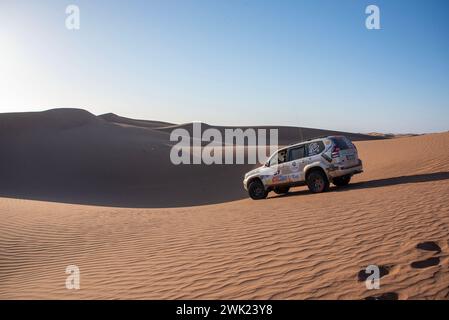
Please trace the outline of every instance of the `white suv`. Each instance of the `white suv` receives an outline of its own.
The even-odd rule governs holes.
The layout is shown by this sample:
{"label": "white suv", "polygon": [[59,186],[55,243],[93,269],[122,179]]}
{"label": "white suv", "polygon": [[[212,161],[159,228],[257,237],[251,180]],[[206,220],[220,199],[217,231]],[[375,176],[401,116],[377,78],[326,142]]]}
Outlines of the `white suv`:
{"label": "white suv", "polygon": [[344,186],[349,184],[352,175],[363,172],[362,162],[358,157],[357,149],[353,143],[347,138],[343,136],[329,136],[324,138],[319,138],[303,142],[283,148],[274,153],[262,167],[252,170],[245,175],[243,183],[251,198],[255,200],[266,198],[269,192],[273,191],[278,194],[283,194],[288,192],[290,187],[303,185],[307,184],[310,191],[317,193],[327,191],[331,182],[337,186]]}

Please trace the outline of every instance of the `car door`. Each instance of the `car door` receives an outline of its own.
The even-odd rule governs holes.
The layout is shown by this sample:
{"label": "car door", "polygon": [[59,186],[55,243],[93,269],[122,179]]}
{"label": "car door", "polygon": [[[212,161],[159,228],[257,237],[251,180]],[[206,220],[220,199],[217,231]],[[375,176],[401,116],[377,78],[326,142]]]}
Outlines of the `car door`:
{"label": "car door", "polygon": [[282,167],[285,161],[287,154],[287,150],[281,150],[272,156],[269,161],[269,165],[264,174],[261,178],[264,184],[268,186],[274,186],[282,184],[286,182],[286,177],[281,173]]}
{"label": "car door", "polygon": [[295,183],[304,180],[304,168],[306,164],[305,159],[306,154],[304,145],[294,146],[296,147],[289,148],[288,153],[288,161],[283,164],[282,163],[281,174],[287,177],[287,181],[290,183]]}

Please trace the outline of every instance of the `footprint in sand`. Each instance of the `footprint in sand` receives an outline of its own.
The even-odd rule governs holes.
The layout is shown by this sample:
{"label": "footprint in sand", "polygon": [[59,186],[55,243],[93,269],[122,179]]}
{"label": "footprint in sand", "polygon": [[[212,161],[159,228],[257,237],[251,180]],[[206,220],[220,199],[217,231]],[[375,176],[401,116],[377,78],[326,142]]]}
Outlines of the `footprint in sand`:
{"label": "footprint in sand", "polygon": [[[426,268],[437,265],[441,262],[439,257],[432,257],[427,259],[413,262],[411,263],[411,267],[417,269],[421,269]],[[437,254],[441,253],[441,249],[439,245],[436,243],[432,241],[425,241],[427,242],[423,242],[416,245],[416,248],[421,250],[434,252]]]}
{"label": "footprint in sand", "polygon": [[388,292],[380,295],[374,296],[370,296],[365,298],[365,300],[398,300],[399,295],[395,292]]}
{"label": "footprint in sand", "polygon": [[411,267],[413,268],[420,269],[427,268],[433,266],[438,265],[440,261],[440,258],[436,257],[432,257],[434,258],[429,258],[425,260],[417,261],[411,263]]}
{"label": "footprint in sand", "polygon": [[440,246],[436,243],[432,241],[425,241],[427,242],[423,242],[416,245],[416,248],[419,249],[427,251],[433,251],[440,254],[441,250]]}

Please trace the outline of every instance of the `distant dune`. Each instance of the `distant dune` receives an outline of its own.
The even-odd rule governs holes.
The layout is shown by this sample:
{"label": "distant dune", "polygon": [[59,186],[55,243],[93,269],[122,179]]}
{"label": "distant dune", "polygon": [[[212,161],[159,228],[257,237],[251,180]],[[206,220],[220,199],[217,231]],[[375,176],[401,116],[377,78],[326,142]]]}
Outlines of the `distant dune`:
{"label": "distant dune", "polygon": [[112,113],[106,113],[108,114],[99,115],[98,118],[105,120],[112,123],[128,125],[139,127],[152,128],[157,128],[175,125],[173,123],[169,123],[160,121],[142,120],[130,119],[131,118],[122,117]]}
{"label": "distant dune", "polygon": [[[210,128],[218,129],[224,136],[224,130],[240,128],[243,130],[250,128],[256,129],[264,129],[268,130],[273,129],[277,129],[279,133],[279,145],[287,145],[301,141],[323,136],[336,135],[344,135],[354,141],[373,140],[375,139],[388,138],[388,135],[382,136],[377,136],[373,134],[364,134],[312,128],[284,126],[242,126],[238,127],[234,126],[218,126],[205,123],[201,123],[203,131]],[[176,128],[182,128],[187,130],[192,137],[192,123],[180,124],[176,124],[157,121],[137,120],[121,117],[111,113],[98,116],[100,118],[112,123],[144,127],[164,131],[169,133]]]}
{"label": "distant dune", "polygon": [[[96,116],[84,110],[76,109],[54,109],[42,112],[0,114],[0,149],[2,153],[0,160],[0,196],[18,198],[82,204],[127,207],[176,207],[218,203],[245,198],[246,194],[242,187],[242,176],[255,165],[186,165],[178,166],[171,164],[169,155],[172,145],[169,136],[173,129],[181,127],[191,131],[192,124],[177,125],[165,122],[128,119],[112,114]],[[279,127],[279,144],[289,144],[314,137],[332,134],[344,134],[356,141],[378,139],[372,136],[317,129],[288,127]],[[225,127],[214,127],[223,132]],[[203,129],[210,128],[210,125],[204,124]],[[258,128],[278,128],[276,127],[254,127]]]}
{"label": "distant dune", "polygon": [[419,136],[420,134],[409,133],[401,134],[387,133],[369,132],[371,133],[367,133],[367,135],[378,137],[387,138],[399,138],[408,137]]}

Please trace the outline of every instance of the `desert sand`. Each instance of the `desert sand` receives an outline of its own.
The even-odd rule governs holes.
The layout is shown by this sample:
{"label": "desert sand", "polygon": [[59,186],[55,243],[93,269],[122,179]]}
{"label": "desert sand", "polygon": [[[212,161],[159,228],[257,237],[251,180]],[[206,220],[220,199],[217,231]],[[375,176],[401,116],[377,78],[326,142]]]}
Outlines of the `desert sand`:
{"label": "desert sand", "polygon": [[[243,173],[251,166],[182,166],[172,171],[167,156],[167,128],[174,124],[120,118],[114,115],[94,116],[86,112],[64,110],[47,113],[0,115],[0,295],[1,299],[288,299],[362,299],[375,296],[403,299],[449,299],[449,133],[356,142],[366,172],[355,177],[350,186],[312,195],[305,187],[296,188],[286,196],[271,195],[266,200],[254,201],[247,198],[241,184]],[[358,273],[371,263],[382,267],[380,290],[367,290]],[[74,263],[81,270],[81,290],[67,290],[65,268]],[[292,128],[292,136],[284,135],[283,141],[298,139]],[[370,139],[360,135],[352,135],[353,140]],[[303,129],[304,135],[317,133]],[[179,182],[172,184],[174,174]]]}

